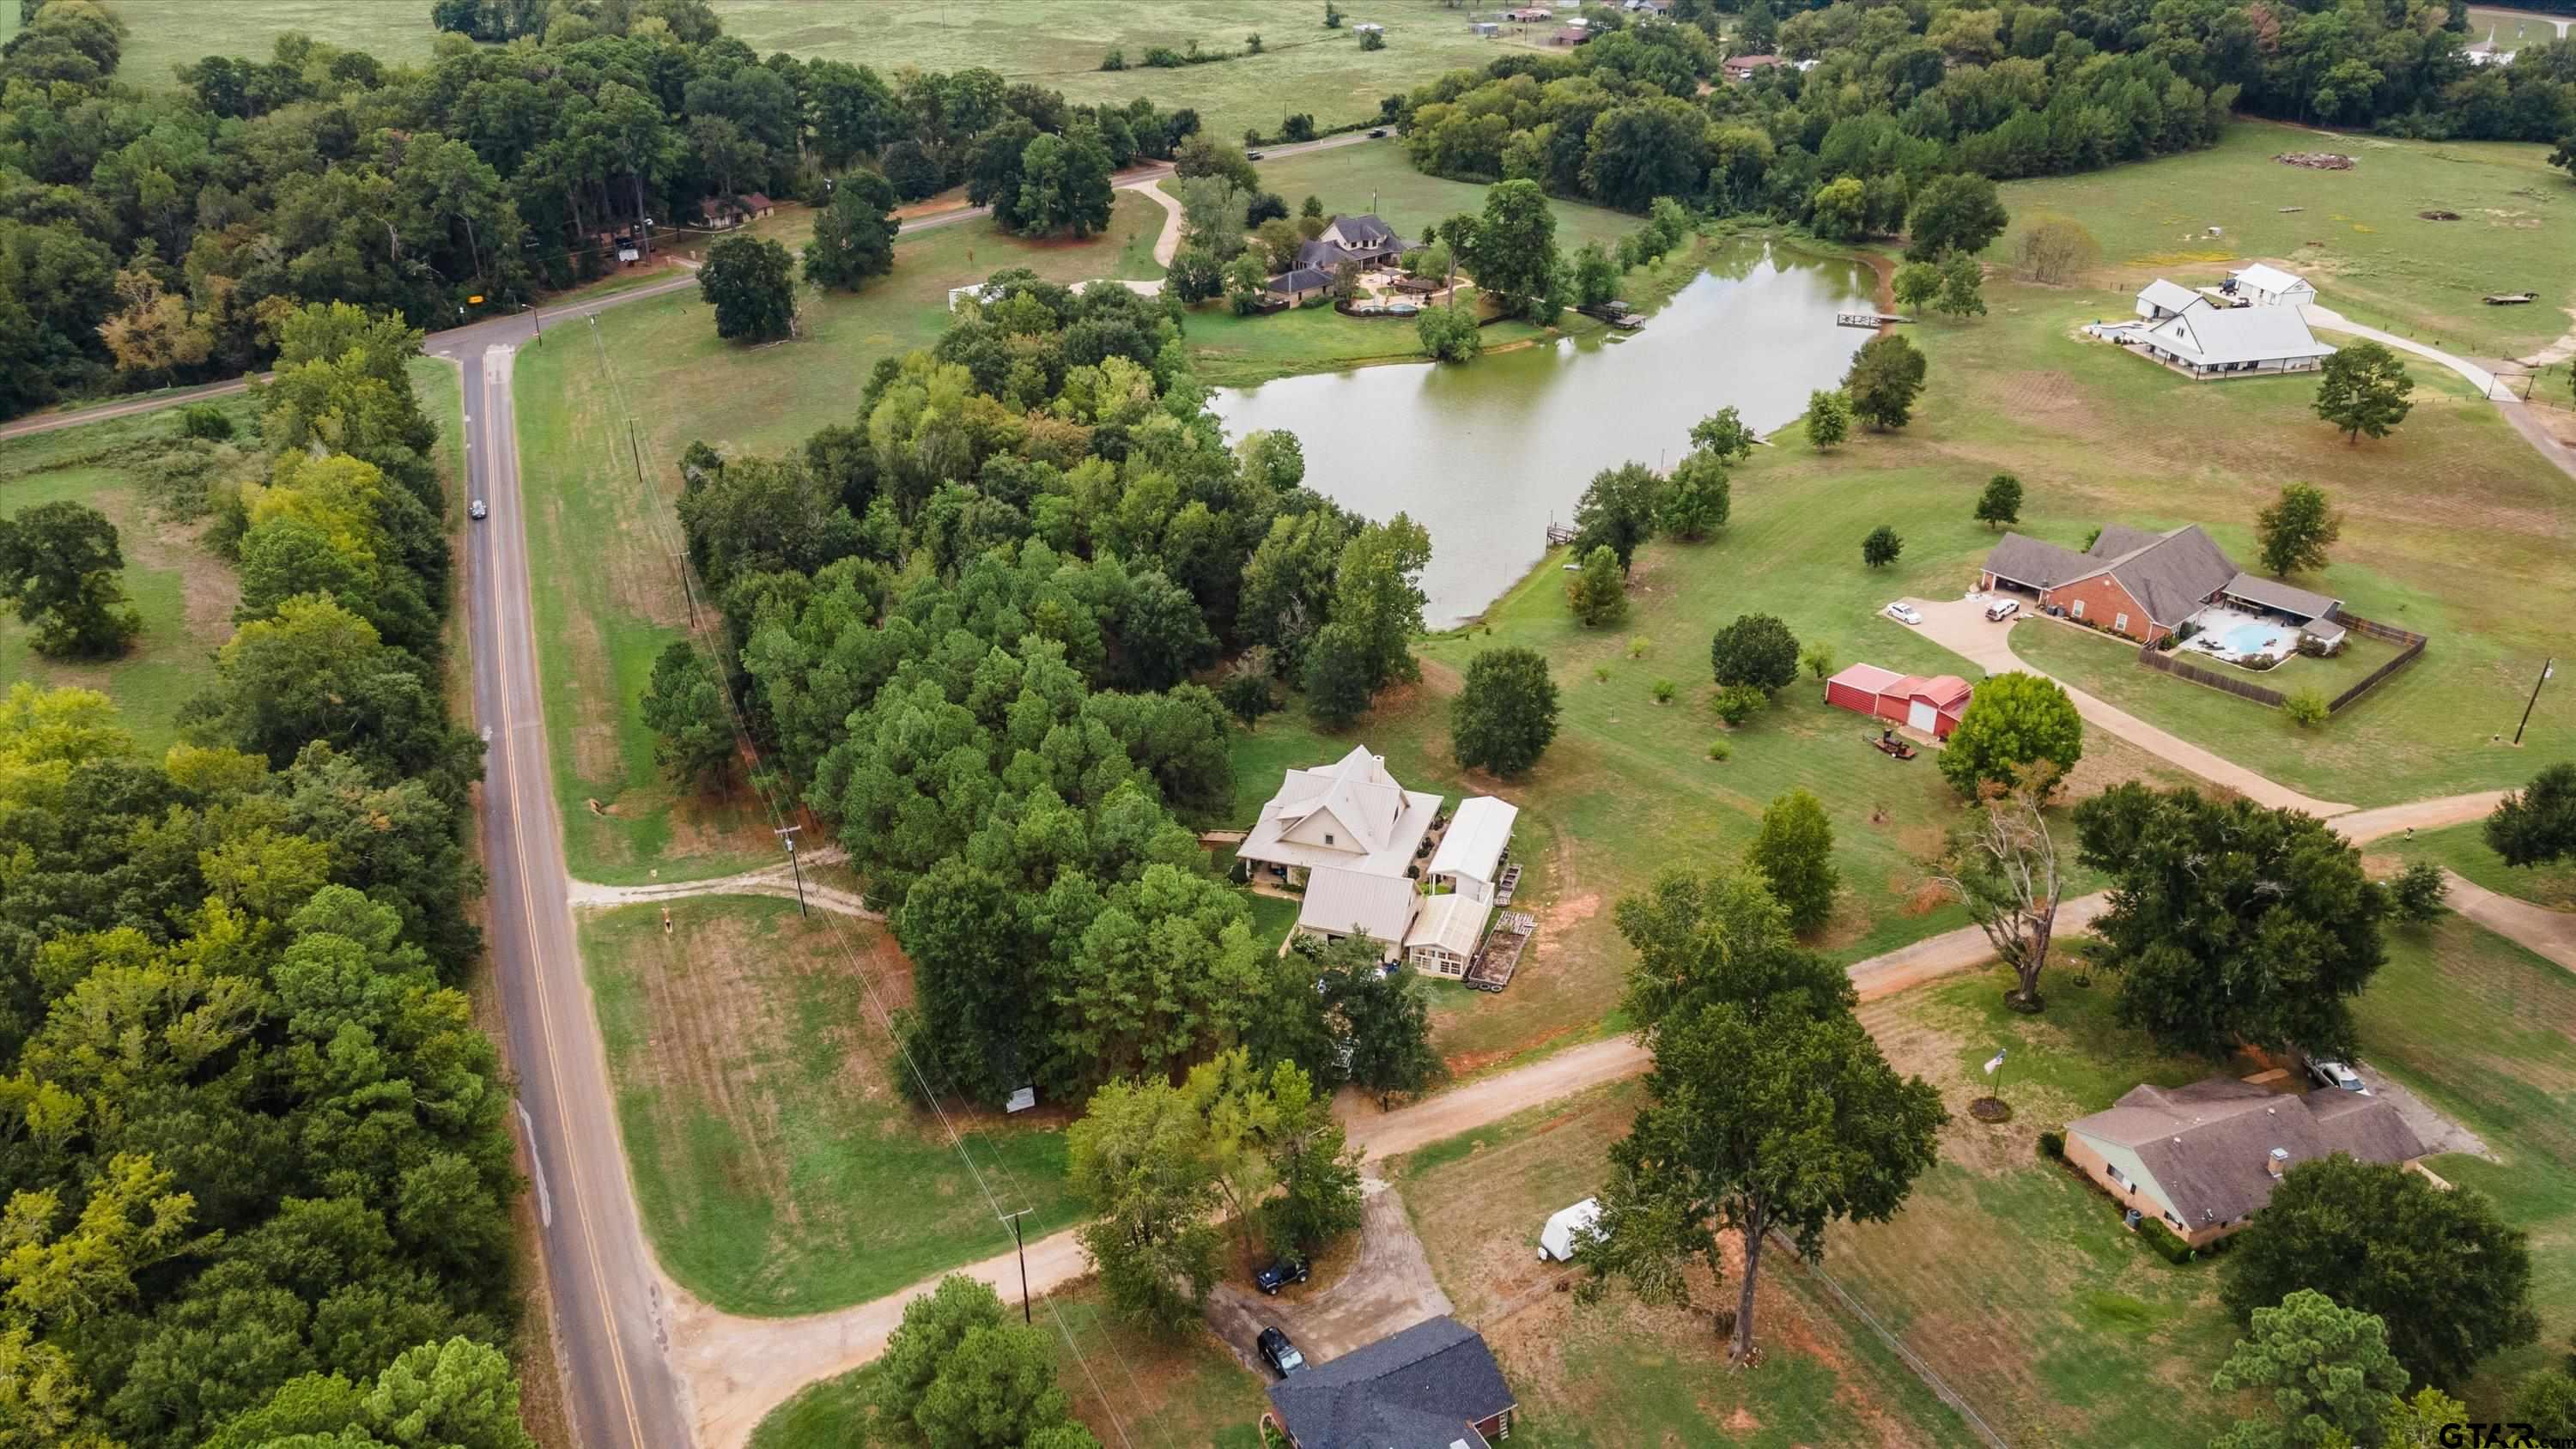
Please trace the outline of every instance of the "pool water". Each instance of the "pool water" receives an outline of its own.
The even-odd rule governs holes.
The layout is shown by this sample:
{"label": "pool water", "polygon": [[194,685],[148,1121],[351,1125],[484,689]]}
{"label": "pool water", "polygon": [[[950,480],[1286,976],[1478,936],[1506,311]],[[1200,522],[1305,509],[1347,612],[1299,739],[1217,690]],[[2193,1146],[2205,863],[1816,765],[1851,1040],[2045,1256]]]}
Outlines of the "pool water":
{"label": "pool water", "polygon": [[2262,621],[2247,621],[2212,630],[2208,634],[2225,653],[2241,656],[2269,653],[2286,654],[2294,650],[2296,630],[2286,625]]}

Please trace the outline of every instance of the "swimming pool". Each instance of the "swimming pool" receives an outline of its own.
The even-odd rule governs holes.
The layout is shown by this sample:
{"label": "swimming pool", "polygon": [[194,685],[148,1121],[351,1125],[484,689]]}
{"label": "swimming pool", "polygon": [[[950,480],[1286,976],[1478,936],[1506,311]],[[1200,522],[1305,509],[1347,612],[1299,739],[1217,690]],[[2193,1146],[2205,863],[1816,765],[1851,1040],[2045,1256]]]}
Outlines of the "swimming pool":
{"label": "swimming pool", "polygon": [[2286,624],[2262,620],[2244,620],[2210,629],[2206,636],[2215,642],[2223,653],[2242,657],[2263,654],[2288,654],[2295,649],[2296,628]]}

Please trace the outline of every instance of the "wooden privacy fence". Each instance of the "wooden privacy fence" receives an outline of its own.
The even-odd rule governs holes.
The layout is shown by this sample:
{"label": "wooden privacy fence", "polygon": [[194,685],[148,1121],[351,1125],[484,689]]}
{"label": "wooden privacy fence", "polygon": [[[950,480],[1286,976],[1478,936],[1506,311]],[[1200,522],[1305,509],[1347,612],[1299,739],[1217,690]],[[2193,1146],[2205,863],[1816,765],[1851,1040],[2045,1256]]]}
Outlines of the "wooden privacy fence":
{"label": "wooden privacy fence", "polygon": [[2284,702],[2284,695],[2275,690],[2221,674],[2175,658],[2151,645],[2141,645],[2138,662],[2143,666],[2179,676],[2200,684],[2226,691],[2268,707],[2279,708]]}
{"label": "wooden privacy fence", "polygon": [[[2329,714],[2341,711],[2421,654],[2429,641],[2427,635],[2338,612],[2331,619],[2353,632],[2402,646],[2396,656],[2329,701]],[[2140,647],[2137,660],[2141,665],[2237,695],[2267,707],[2280,708],[2286,697],[2279,691],[2187,662],[2147,644]]]}
{"label": "wooden privacy fence", "polygon": [[2401,644],[2400,653],[2336,697],[2330,704],[2330,712],[2339,712],[2386,678],[2411,662],[2424,651],[2429,640],[2426,635],[2354,616],[2338,613],[2334,619],[2348,629],[2381,640]]}

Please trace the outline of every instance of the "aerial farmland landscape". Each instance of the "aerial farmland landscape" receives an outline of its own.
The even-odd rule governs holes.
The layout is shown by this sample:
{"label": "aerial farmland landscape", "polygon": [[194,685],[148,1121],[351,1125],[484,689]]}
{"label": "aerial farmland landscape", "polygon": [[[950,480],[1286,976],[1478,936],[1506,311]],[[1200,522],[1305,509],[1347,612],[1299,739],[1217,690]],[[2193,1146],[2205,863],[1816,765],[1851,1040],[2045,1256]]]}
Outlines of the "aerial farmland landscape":
{"label": "aerial farmland landscape", "polygon": [[1410,1449],[2113,1444],[2233,1449],[2576,1443],[2576,691],[2576,4],[1916,0],[0,0],[0,1444],[98,1449]]}

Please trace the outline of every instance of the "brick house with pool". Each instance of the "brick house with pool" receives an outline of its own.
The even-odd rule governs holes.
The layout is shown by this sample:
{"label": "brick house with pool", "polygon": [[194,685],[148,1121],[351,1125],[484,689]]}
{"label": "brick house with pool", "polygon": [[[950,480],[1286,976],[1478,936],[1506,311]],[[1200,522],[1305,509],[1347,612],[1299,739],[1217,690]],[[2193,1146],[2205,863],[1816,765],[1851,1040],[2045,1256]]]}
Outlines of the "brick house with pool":
{"label": "brick house with pool", "polygon": [[2338,638],[2342,632],[2329,623],[2341,601],[2242,571],[2197,524],[2156,534],[2112,523],[2104,527],[2083,553],[2017,533],[2007,533],[1991,552],[1981,571],[1980,586],[1985,591],[2022,595],[2049,609],[2144,644],[2156,644],[2205,607],[2226,603],[2253,613],[2286,617],[2310,633]]}

